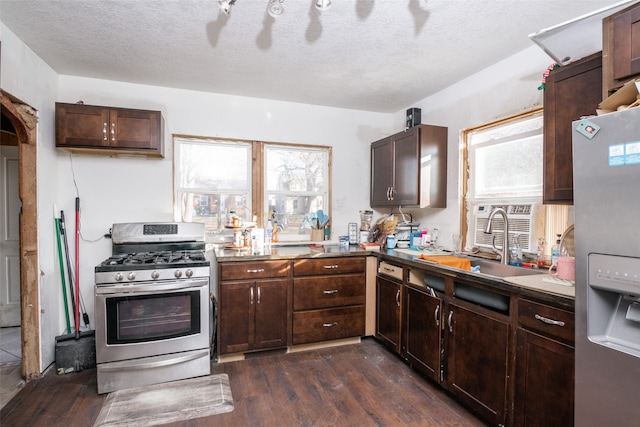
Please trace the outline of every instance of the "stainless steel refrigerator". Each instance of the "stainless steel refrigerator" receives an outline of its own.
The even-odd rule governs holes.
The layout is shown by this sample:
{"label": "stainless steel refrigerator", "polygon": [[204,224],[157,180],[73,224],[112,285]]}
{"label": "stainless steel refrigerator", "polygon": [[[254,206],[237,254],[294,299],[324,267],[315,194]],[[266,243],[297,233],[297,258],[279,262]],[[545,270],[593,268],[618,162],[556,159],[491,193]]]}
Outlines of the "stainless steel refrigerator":
{"label": "stainless steel refrigerator", "polygon": [[574,181],[576,280],[575,426],[640,426],[640,107],[575,121],[573,125],[573,163]]}

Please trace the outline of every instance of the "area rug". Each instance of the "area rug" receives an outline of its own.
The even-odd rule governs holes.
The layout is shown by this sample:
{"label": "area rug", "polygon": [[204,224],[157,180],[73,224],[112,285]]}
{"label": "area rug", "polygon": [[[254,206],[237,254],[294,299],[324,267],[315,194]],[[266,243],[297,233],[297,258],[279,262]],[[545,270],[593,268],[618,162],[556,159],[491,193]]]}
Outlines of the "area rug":
{"label": "area rug", "polygon": [[109,394],[103,407],[93,427],[121,426],[136,427],[160,425],[164,424],[209,416],[233,411],[234,407],[229,381],[227,373],[195,378],[116,391]]}

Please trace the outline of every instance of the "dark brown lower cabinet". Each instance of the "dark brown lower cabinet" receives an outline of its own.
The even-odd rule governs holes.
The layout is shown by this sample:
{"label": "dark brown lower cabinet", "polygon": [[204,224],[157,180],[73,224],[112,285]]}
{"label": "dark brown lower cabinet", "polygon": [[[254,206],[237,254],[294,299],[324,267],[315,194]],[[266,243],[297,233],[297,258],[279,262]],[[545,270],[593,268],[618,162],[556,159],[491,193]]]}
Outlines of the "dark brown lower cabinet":
{"label": "dark brown lower cabinet", "polygon": [[377,284],[376,289],[377,296],[376,301],[377,306],[376,315],[376,338],[382,343],[398,354],[400,353],[400,348],[402,301],[402,284],[391,279],[378,275],[376,280]]}
{"label": "dark brown lower cabinet", "polygon": [[441,348],[441,330],[442,300],[429,294],[425,291],[407,286],[404,299],[406,318],[403,338],[404,342],[403,349],[404,358],[410,363],[413,368],[436,381],[440,380]]}
{"label": "dark brown lower cabinet", "polygon": [[517,332],[516,377],[515,419],[515,425],[531,427],[536,426],[573,426],[574,404],[573,399],[574,377],[574,349],[570,346],[519,328]]}
{"label": "dark brown lower cabinet", "polygon": [[259,281],[249,281],[227,282],[221,283],[219,290],[219,323],[223,326],[219,330],[219,354],[224,354],[283,347],[287,347],[287,319],[289,279],[263,279]]}
{"label": "dark brown lower cabinet", "polygon": [[514,425],[519,426],[566,426],[570,427],[574,425],[574,347],[575,319],[573,311],[526,299],[518,299],[518,320],[516,362],[516,379],[514,409]]}
{"label": "dark brown lower cabinet", "polygon": [[506,425],[507,407],[509,336],[509,317],[478,308],[471,309],[453,302],[448,302],[443,319],[444,325],[445,361],[443,386],[456,395],[458,399],[492,425]]}

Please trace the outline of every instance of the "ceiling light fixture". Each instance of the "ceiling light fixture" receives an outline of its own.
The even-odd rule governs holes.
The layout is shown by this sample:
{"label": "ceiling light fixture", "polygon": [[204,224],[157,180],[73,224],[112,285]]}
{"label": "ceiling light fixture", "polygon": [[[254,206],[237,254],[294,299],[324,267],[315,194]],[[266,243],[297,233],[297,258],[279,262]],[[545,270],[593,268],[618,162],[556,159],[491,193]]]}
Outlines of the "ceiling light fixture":
{"label": "ceiling light fixture", "polygon": [[282,5],[283,0],[270,0],[269,3],[268,8],[268,14],[274,18],[277,18],[283,14],[284,14],[284,9]]}
{"label": "ceiling light fixture", "polygon": [[230,15],[231,8],[233,5],[237,0],[218,0],[218,6],[222,12],[223,12],[227,15]]}
{"label": "ceiling light fixture", "polygon": [[328,9],[330,8],[332,3],[331,0],[315,0],[315,7],[319,10],[323,11]]}

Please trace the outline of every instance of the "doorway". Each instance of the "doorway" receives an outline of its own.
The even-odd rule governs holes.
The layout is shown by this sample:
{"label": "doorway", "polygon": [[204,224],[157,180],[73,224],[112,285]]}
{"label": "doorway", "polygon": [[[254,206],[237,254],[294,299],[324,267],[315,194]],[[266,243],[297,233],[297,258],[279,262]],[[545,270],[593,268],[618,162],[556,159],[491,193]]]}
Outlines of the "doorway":
{"label": "doorway", "polygon": [[22,360],[21,375],[27,381],[41,376],[40,365],[40,336],[38,254],[37,201],[37,178],[36,160],[37,148],[37,114],[35,110],[14,97],[0,90],[0,113],[3,122],[7,121],[7,127],[11,126],[16,141],[17,151],[17,167],[18,183],[17,196],[21,207],[18,219],[19,235],[18,262],[14,264],[19,270],[20,315]]}

